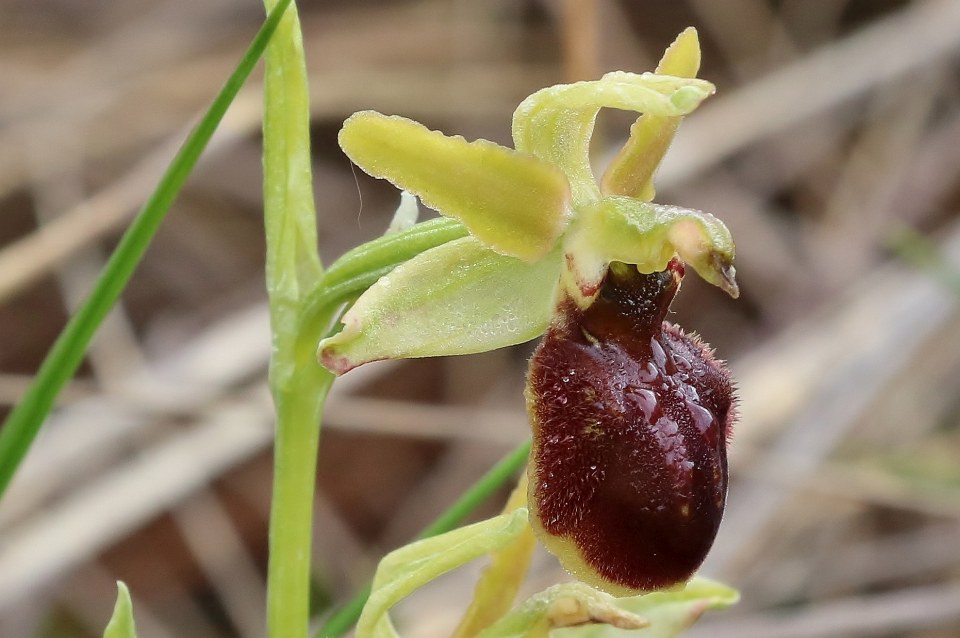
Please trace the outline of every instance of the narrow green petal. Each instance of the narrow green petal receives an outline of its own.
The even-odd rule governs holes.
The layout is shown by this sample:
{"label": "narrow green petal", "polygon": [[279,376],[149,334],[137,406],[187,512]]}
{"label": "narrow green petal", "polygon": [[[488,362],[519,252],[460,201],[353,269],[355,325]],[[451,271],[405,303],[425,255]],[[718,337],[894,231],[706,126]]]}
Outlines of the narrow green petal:
{"label": "narrow green petal", "polygon": [[500,253],[529,261],[537,260],[551,250],[563,230],[567,219],[569,191],[565,177],[559,169],[532,156],[483,140],[468,142],[459,136],[449,137],[404,118],[365,111],[355,114],[346,120],[339,136],[340,145],[353,162],[370,175],[388,180],[399,187],[420,197],[423,203],[463,222],[475,237]]}
{"label": "narrow green petal", "polygon": [[[655,194],[652,178],[655,171],[670,145],[683,117],[666,116],[644,113],[632,125],[628,141],[608,167],[601,181],[601,189],[604,194],[632,196],[650,202]],[[657,73],[693,79],[699,70],[701,54],[697,33],[692,26],[681,33],[665,52],[656,70]]]}
{"label": "narrow green petal", "polygon": [[136,638],[136,634],[131,597],[128,589],[123,582],[117,581],[118,592],[116,601],[112,616],[103,633],[103,638]]}
{"label": "narrow green petal", "polygon": [[685,115],[695,109],[701,101],[714,92],[714,85],[702,80],[647,73],[637,74],[617,71],[606,74],[600,80],[553,86],[534,93],[521,103],[514,114],[513,135],[516,148],[534,155],[561,168],[569,180],[574,206],[581,206],[599,198],[600,192],[595,182],[589,159],[590,141],[596,116],[600,108],[607,107],[672,117]]}
{"label": "narrow green petal", "polygon": [[[490,554],[490,563],[484,570],[474,588],[474,596],[452,638],[472,638],[484,629],[492,625],[509,610],[526,576],[536,544],[536,537],[531,527],[527,525],[524,530],[508,543]],[[503,513],[509,513],[519,508],[527,506],[527,478],[525,472],[508,500]]]}
{"label": "narrow green petal", "polygon": [[367,290],[343,317],[344,328],[340,333],[320,342],[319,357],[323,365],[339,375],[363,363],[377,360],[476,353],[524,342],[542,334],[549,322],[561,263],[561,252],[557,249],[539,261],[531,264],[515,258],[501,255],[468,236],[431,249],[402,264]]}
{"label": "narrow green petal", "polygon": [[358,622],[356,630],[356,638],[396,638],[397,634],[391,623],[388,612],[391,607],[420,587],[451,570],[506,545],[529,528],[526,508],[520,508],[512,512],[407,545],[389,554],[380,562],[373,582],[371,594]]}
{"label": "narrow green petal", "polygon": [[662,271],[675,254],[708,282],[718,286],[735,298],[739,295],[733,264],[735,248],[731,234],[723,223],[711,214],[696,210],[648,203],[633,198],[610,196],[583,210],[565,239],[565,250],[571,257],[574,283],[584,295],[589,296],[598,288],[610,261],[619,261],[637,265],[642,272]]}

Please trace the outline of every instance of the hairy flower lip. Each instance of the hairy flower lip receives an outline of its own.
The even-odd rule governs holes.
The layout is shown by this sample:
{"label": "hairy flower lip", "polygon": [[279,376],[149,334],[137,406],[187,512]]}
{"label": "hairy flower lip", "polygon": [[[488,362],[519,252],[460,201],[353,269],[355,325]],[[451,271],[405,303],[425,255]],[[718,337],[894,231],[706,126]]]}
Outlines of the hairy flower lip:
{"label": "hairy flower lip", "polygon": [[626,264],[612,264],[597,297],[586,309],[569,300],[560,303],[556,318],[530,361],[526,397],[535,439],[529,468],[531,521],[542,542],[577,578],[617,596],[670,587],[688,579],[702,563],[719,527],[725,500],[727,476],[725,448],[735,414],[733,388],[727,369],[701,340],[664,320],[686,268],[681,260],[672,258],[663,271],[645,274]]}

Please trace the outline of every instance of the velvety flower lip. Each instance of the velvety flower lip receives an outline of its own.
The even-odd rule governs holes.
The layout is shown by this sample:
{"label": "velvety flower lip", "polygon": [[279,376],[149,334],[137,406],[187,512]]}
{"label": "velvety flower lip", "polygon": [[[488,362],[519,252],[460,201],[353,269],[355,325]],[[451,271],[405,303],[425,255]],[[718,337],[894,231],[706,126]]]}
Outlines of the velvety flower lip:
{"label": "velvety flower lip", "polygon": [[615,595],[625,595],[673,586],[690,578],[706,556],[720,524],[727,487],[726,443],[735,417],[734,386],[725,367],[699,339],[664,321],[685,269],[675,258],[664,271],[646,274],[621,263],[612,265],[593,305],[583,310],[571,300],[561,304],[554,320],[530,361],[525,394],[534,437],[528,472],[530,520],[541,541],[578,579]]}
{"label": "velvety flower lip", "polygon": [[[514,150],[483,140],[469,142],[458,136],[447,136],[404,118],[365,111],[347,118],[338,140],[355,165],[371,175],[384,178],[467,227],[470,236],[437,246],[398,266],[361,296],[343,317],[343,330],[319,343],[319,361],[338,374],[373,360],[475,353],[524,342],[541,335],[549,325],[559,298],[571,297],[580,307],[590,306],[612,261],[635,264],[642,273],[661,271],[677,255],[705,279],[736,297],[733,241],[727,228],[710,213],[651,203],[653,174],[681,119],[715,91],[712,84],[694,77],[701,59],[695,30],[688,29],[668,48],[655,73],[610,72],[598,80],[559,85],[537,91],[522,102],[513,117]],[[589,152],[595,119],[601,107],[641,112],[626,144],[597,184],[592,171]]]}

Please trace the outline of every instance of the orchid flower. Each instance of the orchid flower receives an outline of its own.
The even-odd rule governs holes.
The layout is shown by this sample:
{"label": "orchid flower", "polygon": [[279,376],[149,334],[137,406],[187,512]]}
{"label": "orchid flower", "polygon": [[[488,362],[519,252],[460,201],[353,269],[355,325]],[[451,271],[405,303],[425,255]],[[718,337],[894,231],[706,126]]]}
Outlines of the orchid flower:
{"label": "orchid flower", "polygon": [[[356,165],[372,176],[385,179],[466,227],[468,235],[436,246],[397,266],[362,294],[342,318],[343,330],[319,342],[319,360],[337,375],[374,360],[476,353],[521,343],[546,334],[530,362],[526,394],[534,437],[525,505],[503,515],[513,531],[521,515],[568,570],[588,584],[618,597],[673,586],[692,577],[715,536],[726,494],[726,444],[735,415],[733,385],[726,370],[705,345],[663,320],[687,266],[736,298],[733,239],[723,223],[709,213],[653,203],[655,171],[682,119],[715,91],[713,85],[695,77],[701,56],[695,30],[688,29],[667,49],[655,73],[610,72],[598,80],[546,87],[521,102],[513,117],[513,150],[481,139],[473,142],[432,131],[412,120],[366,111],[349,117],[340,132],[339,143]],[[597,113],[603,107],[639,112],[627,142],[597,181],[591,168],[590,144]],[[518,532],[498,532],[506,540]]]}

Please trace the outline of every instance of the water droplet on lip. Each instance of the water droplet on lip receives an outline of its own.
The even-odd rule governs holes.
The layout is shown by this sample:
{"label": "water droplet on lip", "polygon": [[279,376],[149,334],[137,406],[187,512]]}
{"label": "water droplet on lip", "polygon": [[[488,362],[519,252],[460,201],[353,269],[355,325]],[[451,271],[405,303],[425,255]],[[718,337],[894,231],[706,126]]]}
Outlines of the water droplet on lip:
{"label": "water droplet on lip", "polygon": [[694,425],[700,433],[705,434],[715,422],[713,415],[705,408],[689,400],[684,402],[688,410]]}

